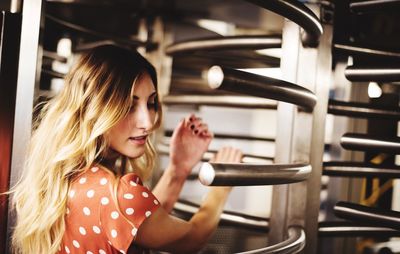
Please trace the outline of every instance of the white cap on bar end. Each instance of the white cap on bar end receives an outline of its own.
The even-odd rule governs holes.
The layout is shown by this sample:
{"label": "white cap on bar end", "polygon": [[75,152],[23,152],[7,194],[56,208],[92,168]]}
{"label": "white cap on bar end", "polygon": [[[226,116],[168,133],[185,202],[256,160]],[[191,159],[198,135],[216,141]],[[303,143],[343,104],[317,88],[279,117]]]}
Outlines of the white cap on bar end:
{"label": "white cap on bar end", "polygon": [[215,176],[215,172],[213,166],[209,163],[206,162],[202,163],[199,174],[199,178],[200,182],[204,185],[210,185],[213,181]]}

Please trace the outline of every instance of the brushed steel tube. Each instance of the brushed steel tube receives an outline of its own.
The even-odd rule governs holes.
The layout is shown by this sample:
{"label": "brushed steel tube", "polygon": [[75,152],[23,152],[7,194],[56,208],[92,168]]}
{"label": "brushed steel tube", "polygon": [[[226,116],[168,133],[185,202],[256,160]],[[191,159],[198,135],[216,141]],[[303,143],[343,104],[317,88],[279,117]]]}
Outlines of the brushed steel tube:
{"label": "brushed steel tube", "polygon": [[56,23],[73,30],[86,34],[112,41],[125,45],[136,46],[148,46],[151,44],[150,42],[142,41],[138,39],[128,39],[116,36],[111,34],[107,34],[100,32],[78,25],[72,23],[58,18],[48,14],[45,14],[46,18]]}
{"label": "brushed steel tube", "polygon": [[[242,162],[245,163],[253,163],[258,162],[262,163],[271,162],[273,161],[273,157],[264,156],[253,154],[248,153],[244,153],[242,158]],[[165,155],[169,155],[169,146],[168,144],[158,143],[156,147],[159,154]],[[202,159],[202,161],[208,161],[212,158],[213,158],[217,151],[212,150],[208,150],[204,155]]]}
{"label": "brushed steel tube", "polygon": [[42,73],[51,77],[54,78],[64,79],[65,78],[65,74],[52,70],[47,69],[43,68],[42,69]]}
{"label": "brushed steel tube", "polygon": [[264,185],[270,185],[285,184],[303,181],[307,179],[311,172],[311,166],[307,164],[273,164],[233,163],[210,163],[204,162],[201,167],[199,174],[199,179],[202,184],[214,186],[241,186]]}
{"label": "brushed steel tube", "polygon": [[210,87],[214,89],[223,90],[259,97],[291,103],[304,108],[305,110],[312,111],[316,103],[317,99],[315,95],[309,90],[301,86],[282,80],[277,79],[228,68],[224,68],[219,66],[212,66],[208,72],[208,83]]}
{"label": "brushed steel tube", "polygon": [[381,177],[400,178],[400,166],[394,166],[390,168],[386,167],[379,167],[378,165],[359,162],[351,162],[333,161],[328,162],[323,162],[323,175],[333,176],[356,177]]}
{"label": "brushed steel tube", "polygon": [[162,98],[162,102],[167,106],[172,105],[196,105],[200,106],[203,105],[207,106],[226,107],[235,107],[255,109],[276,109],[277,105],[276,101],[266,99],[262,98],[258,98],[247,96],[239,96],[223,95],[219,96],[195,95],[167,95]]}
{"label": "brushed steel tube", "polygon": [[383,226],[395,229],[400,231],[400,212],[392,210],[385,210],[380,208],[370,207],[358,204],[347,202],[339,201],[334,207],[334,211],[335,215],[343,219],[361,222],[367,223],[371,225],[379,226]]}
{"label": "brushed steel tube", "polygon": [[304,29],[305,33],[302,34],[302,42],[304,46],[313,47],[317,47],[319,43],[319,39],[323,32],[323,28],[321,23],[318,17],[306,6],[302,3],[296,0],[267,0],[269,1],[261,0],[246,0],[261,7],[276,13],[294,22]]}
{"label": "brushed steel tube", "polygon": [[358,82],[366,81],[389,82],[400,81],[400,66],[396,68],[397,67],[366,67],[348,66],[344,72],[346,78],[351,81],[360,81]]}
{"label": "brushed steel tube", "polygon": [[395,10],[392,8],[398,8],[400,5],[400,1],[398,0],[365,0],[363,1],[351,1],[349,4],[350,9],[352,12],[359,13],[373,12],[382,11],[386,11]]}
{"label": "brushed steel tube", "polygon": [[238,254],[270,254],[272,253],[277,254],[281,254],[298,253],[303,250],[304,247],[306,243],[306,236],[304,231],[302,227],[296,226],[289,226],[288,229],[288,239],[287,239],[282,242],[266,247],[254,250],[237,253]]}
{"label": "brushed steel tube", "polygon": [[373,226],[359,223],[355,222],[341,221],[333,221],[331,222],[320,222],[318,232],[319,237],[387,237],[400,236],[400,231],[390,228],[378,226]]}
{"label": "brushed steel tube", "polygon": [[276,36],[266,36],[242,35],[240,36],[236,36],[216,37],[194,40],[179,42],[175,43],[171,45],[166,48],[166,54],[173,55],[187,53],[195,51],[203,51],[222,50],[237,49],[241,50],[246,49],[254,49],[277,48],[281,48],[281,38]]}
{"label": "brushed steel tube", "polygon": [[[226,224],[257,230],[257,231],[268,232],[268,219],[244,214],[240,214],[235,212],[224,211],[221,215],[221,223]],[[200,205],[184,200],[178,200],[173,207],[174,211],[188,214],[192,215],[198,211]]]}
{"label": "brushed steel tube", "polygon": [[400,154],[400,137],[394,137],[389,139],[387,138],[384,139],[364,134],[346,133],[341,138],[340,143],[342,147],[348,150],[369,151],[376,151],[393,153]]}
{"label": "brushed steel tube", "polygon": [[367,103],[349,102],[334,100],[329,100],[328,113],[335,115],[346,116],[358,118],[369,118],[389,119],[400,120],[400,108],[390,108],[378,107]]}
{"label": "brushed steel tube", "polygon": [[368,57],[377,57],[382,58],[395,59],[400,60],[400,52],[397,52],[382,50],[370,48],[361,47],[352,45],[340,44],[334,44],[333,47],[334,49],[349,53],[351,55],[360,55]]}

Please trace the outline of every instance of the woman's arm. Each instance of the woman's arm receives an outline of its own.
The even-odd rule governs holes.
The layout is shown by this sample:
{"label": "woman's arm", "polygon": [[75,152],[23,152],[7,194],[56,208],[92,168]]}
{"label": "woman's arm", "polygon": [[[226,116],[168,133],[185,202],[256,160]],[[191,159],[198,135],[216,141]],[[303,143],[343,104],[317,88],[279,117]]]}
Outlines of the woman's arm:
{"label": "woman's arm", "polygon": [[[136,240],[136,244],[147,248],[173,252],[175,253],[179,252],[184,253],[193,252],[201,249],[215,230],[217,226],[226,201],[231,190],[231,187],[211,187],[211,189],[202,203],[197,213],[187,222],[169,215],[164,209],[160,208],[149,218],[143,223],[139,229]],[[240,162],[242,154],[239,150],[231,148],[224,148],[217,153],[214,162]]]}
{"label": "woman's arm", "polygon": [[203,155],[207,150],[212,139],[213,135],[208,129],[208,126],[193,114],[192,114],[181,121],[175,129],[170,142],[170,161],[162,176],[153,190],[153,194],[157,197],[166,211],[170,212],[178,198],[184,184],[193,167],[200,161]]}

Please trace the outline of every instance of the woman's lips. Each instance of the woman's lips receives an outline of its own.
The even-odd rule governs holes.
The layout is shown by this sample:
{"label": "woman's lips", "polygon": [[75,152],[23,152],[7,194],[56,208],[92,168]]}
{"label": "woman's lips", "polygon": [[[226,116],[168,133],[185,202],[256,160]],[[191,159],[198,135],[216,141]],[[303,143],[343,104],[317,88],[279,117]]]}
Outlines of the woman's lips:
{"label": "woman's lips", "polygon": [[129,138],[129,141],[135,144],[142,145],[146,143],[147,135],[144,136],[132,137]]}

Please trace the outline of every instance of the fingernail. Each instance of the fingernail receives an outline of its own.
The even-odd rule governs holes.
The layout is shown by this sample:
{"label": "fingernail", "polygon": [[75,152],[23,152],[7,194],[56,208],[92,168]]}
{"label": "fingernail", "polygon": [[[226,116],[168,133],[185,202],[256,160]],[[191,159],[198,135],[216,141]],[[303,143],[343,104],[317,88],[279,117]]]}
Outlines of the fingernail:
{"label": "fingernail", "polygon": [[189,127],[192,129],[194,129],[194,125],[193,124]]}
{"label": "fingernail", "polygon": [[198,132],[198,130],[195,130],[194,133],[197,134]]}
{"label": "fingernail", "polygon": [[194,120],[193,117],[190,117],[189,120],[192,121]]}

